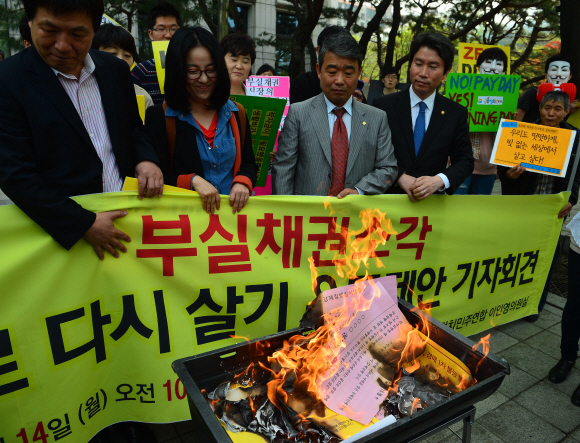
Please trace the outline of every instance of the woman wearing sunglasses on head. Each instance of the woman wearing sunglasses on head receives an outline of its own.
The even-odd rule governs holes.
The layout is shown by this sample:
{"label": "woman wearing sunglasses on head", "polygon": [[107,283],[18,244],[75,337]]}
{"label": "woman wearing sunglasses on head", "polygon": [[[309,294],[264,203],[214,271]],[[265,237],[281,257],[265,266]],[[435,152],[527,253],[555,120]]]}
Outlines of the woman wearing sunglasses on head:
{"label": "woman wearing sunglasses on head", "polygon": [[210,32],[200,27],[182,27],[175,33],[169,44],[166,57],[165,84],[165,104],[147,109],[146,130],[152,138],[159,157],[166,184],[193,190],[201,195],[204,210],[212,214],[220,207],[220,195],[229,194],[233,212],[240,212],[247,202],[256,180],[256,166],[252,148],[249,123],[244,108],[229,100],[230,80],[227,68],[218,43]]}

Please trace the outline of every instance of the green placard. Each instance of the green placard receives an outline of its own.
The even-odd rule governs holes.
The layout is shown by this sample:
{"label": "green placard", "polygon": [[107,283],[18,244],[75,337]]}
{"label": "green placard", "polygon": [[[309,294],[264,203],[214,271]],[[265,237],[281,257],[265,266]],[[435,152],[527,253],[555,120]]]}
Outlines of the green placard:
{"label": "green placard", "polygon": [[469,124],[470,132],[494,132],[498,130],[501,119],[514,119],[518,101],[521,78],[519,75],[466,74],[452,73],[447,76],[446,97],[468,108],[469,112]]}
{"label": "green placard", "polygon": [[247,117],[249,121],[251,130],[252,143],[258,171],[258,176],[256,186],[265,186],[270,160],[269,154],[273,151],[277,138],[279,128],[286,104],[286,99],[282,99],[250,96],[237,96],[230,96],[231,100],[239,102],[246,109]]}

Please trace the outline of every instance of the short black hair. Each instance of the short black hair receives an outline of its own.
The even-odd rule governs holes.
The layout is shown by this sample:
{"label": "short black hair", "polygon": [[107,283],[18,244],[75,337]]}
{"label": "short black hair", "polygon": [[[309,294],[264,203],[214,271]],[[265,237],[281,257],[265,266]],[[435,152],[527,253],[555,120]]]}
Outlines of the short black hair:
{"label": "short black hair", "polygon": [[340,33],[346,33],[350,35],[349,31],[345,28],[340,26],[334,25],[335,26],[330,26],[323,29],[318,36],[317,41],[317,46],[321,48],[324,44],[325,41],[329,36]]}
{"label": "short black hair", "polygon": [[24,14],[19,23],[19,29],[21,37],[23,41],[25,40],[32,44],[32,39],[28,16]]}
{"label": "short black hair", "polygon": [[570,65],[570,70],[572,71],[573,66],[571,58],[564,54],[559,53],[553,56],[552,56],[546,60],[545,65],[545,73],[547,73],[549,68],[549,66],[552,62],[561,61],[568,62]]}
{"label": "short black hair", "polygon": [[275,68],[268,64],[263,64],[257,71],[256,75],[259,76],[263,73],[269,71],[271,71],[275,77],[276,73],[276,72]]}
{"label": "short black hair", "polygon": [[330,36],[326,39],[319,53],[318,59],[318,63],[321,69],[322,68],[326,52],[331,52],[341,57],[349,59],[354,59],[358,61],[359,69],[362,67],[363,55],[360,47],[357,41],[348,33],[339,33]]}
{"label": "short black hair", "polygon": [[44,8],[56,15],[63,14],[68,14],[83,11],[91,18],[93,28],[94,33],[99,29],[104,11],[104,7],[103,0],[23,0],[24,9],[30,21],[34,20],[38,8]]}
{"label": "short black hair", "polygon": [[100,50],[102,48],[119,48],[130,53],[135,61],[138,59],[137,50],[133,36],[126,30],[121,27],[108,23],[101,25],[99,30],[95,34],[92,44],[92,49]]}
{"label": "short black hair", "polygon": [[239,56],[250,55],[252,65],[256,58],[255,44],[253,39],[248,34],[236,33],[232,33],[223,37],[220,43],[221,49],[224,55],[230,53],[234,56]]}
{"label": "short black hair", "polygon": [[444,62],[444,69],[446,74],[452,69],[455,53],[455,49],[451,41],[444,35],[435,31],[426,31],[415,37],[411,43],[410,50],[410,63],[412,63],[415,55],[422,47],[426,47],[437,52],[439,56]]}
{"label": "short black hair", "polygon": [[503,62],[504,66],[504,72],[508,73],[507,72],[508,68],[508,60],[507,55],[501,48],[497,47],[492,47],[486,49],[480,53],[476,62],[476,66],[479,67],[484,62],[488,60],[494,60]]}
{"label": "short black hair", "polygon": [[389,67],[387,68],[386,68],[382,71],[380,79],[384,79],[385,76],[389,75],[394,74],[397,76],[397,80],[401,79],[400,78],[400,74],[398,70],[394,67]]}
{"label": "short black hair", "polygon": [[165,100],[168,106],[180,112],[189,112],[189,103],[186,91],[187,86],[186,57],[189,51],[193,48],[201,46],[205,47],[210,53],[218,73],[215,83],[215,87],[209,101],[209,109],[219,109],[224,106],[229,98],[231,85],[228,70],[220,46],[212,33],[199,26],[191,27],[181,27],[174,35],[170,41],[167,51],[165,63]]}
{"label": "short black hair", "polygon": [[177,23],[179,27],[182,27],[183,25],[180,13],[176,7],[172,4],[168,2],[163,1],[158,4],[152,8],[148,16],[148,28],[151,29],[155,28],[156,21],[158,17],[175,17]]}

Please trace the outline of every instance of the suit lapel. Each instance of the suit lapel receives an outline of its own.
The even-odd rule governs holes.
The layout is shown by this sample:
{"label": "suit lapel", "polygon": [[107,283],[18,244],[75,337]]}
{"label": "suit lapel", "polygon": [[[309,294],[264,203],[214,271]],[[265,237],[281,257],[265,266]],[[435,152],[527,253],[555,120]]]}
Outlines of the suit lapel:
{"label": "suit lapel", "polygon": [[93,61],[95,64],[94,74],[98,84],[103,108],[105,115],[113,152],[118,152],[115,150],[119,147],[116,146],[117,140],[117,108],[115,105],[114,88],[109,83],[109,78],[104,71],[103,62],[97,57],[93,57]]}
{"label": "suit lapel", "polygon": [[440,95],[436,92],[433,109],[430,119],[429,124],[420,148],[417,158],[419,158],[424,155],[425,152],[431,144],[439,130],[444,124],[445,120],[445,115],[443,111],[443,107],[440,99]]}
{"label": "suit lapel", "polygon": [[[410,154],[413,159],[415,158],[415,154],[414,139],[412,119],[410,99],[409,88],[403,92],[397,93],[397,100],[399,103],[398,109],[400,109],[400,113],[396,113],[399,125],[403,132],[406,142],[407,149],[409,149]],[[389,126],[393,127],[389,121]]]}
{"label": "suit lapel", "polygon": [[349,150],[346,173],[347,177],[355,163],[363,144],[367,126],[363,124],[365,116],[365,111],[363,106],[361,106],[359,102],[353,99],[351,126],[351,132],[349,144]]}
{"label": "suit lapel", "polygon": [[321,93],[311,104],[313,108],[311,115],[317,136],[322,150],[329,164],[332,165],[331,141],[327,109],[323,93]]}
{"label": "suit lapel", "polygon": [[28,83],[35,86],[38,91],[48,99],[63,116],[80,135],[87,144],[92,148],[93,146],[85,127],[77,111],[57,77],[50,67],[44,61],[33,46],[27,52],[28,59],[27,74],[31,76],[31,81]]}

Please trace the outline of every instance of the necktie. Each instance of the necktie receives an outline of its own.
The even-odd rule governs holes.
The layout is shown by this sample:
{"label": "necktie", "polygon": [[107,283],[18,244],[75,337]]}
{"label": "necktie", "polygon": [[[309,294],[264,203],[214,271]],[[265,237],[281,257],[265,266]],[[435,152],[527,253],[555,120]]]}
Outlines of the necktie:
{"label": "necktie", "polygon": [[332,111],[337,117],[337,118],[334,124],[331,143],[332,163],[332,174],[330,190],[330,196],[336,196],[344,189],[349,147],[347,130],[342,117],[346,111],[344,108],[336,108]]}
{"label": "necktie", "polygon": [[426,105],[422,100],[419,104],[420,110],[415,123],[414,131],[414,135],[415,155],[417,156],[421,146],[425,133],[425,113]]}

